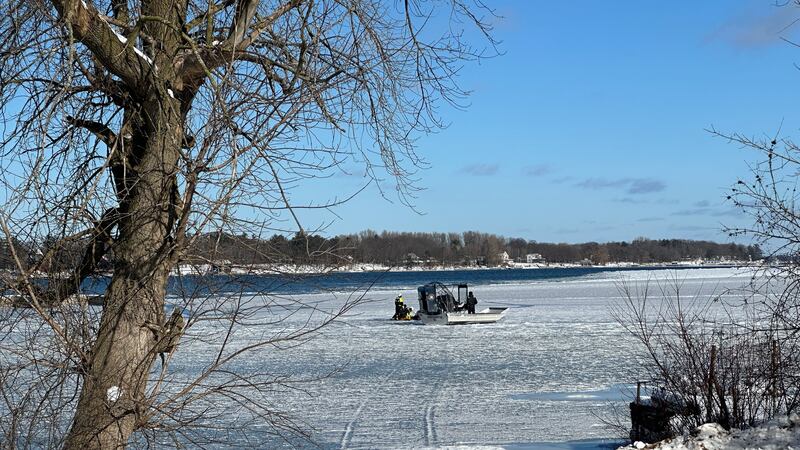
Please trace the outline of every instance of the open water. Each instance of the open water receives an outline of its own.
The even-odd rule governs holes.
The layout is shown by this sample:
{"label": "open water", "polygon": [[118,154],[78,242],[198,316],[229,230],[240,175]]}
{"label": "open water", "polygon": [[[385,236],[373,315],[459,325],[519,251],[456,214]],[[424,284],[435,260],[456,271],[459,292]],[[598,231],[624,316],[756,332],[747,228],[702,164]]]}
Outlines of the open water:
{"label": "open water", "polygon": [[[355,291],[371,288],[392,289],[409,289],[433,281],[451,284],[467,282],[471,285],[522,284],[545,281],[561,282],[571,279],[603,274],[644,272],[648,273],[669,272],[679,273],[683,271],[696,270],[690,267],[678,266],[640,267],[586,267],[523,269],[465,269],[424,271],[420,270],[369,272],[335,272],[323,274],[273,275],[190,275],[174,276],[170,278],[168,289],[172,295],[246,292],[282,294],[300,294],[336,291]],[[110,278],[99,278],[86,281],[83,287],[86,292],[100,293],[104,291]],[[726,268],[721,266],[706,266],[707,269]]]}

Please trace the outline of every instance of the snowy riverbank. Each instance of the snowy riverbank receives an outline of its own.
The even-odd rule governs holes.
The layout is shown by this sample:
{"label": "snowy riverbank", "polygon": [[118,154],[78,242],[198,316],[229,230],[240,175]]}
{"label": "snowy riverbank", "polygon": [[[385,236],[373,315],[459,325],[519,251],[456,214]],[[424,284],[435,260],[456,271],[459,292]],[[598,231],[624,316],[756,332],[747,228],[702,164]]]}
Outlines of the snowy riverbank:
{"label": "snowy riverbank", "polygon": [[717,424],[704,424],[689,435],[676,437],[652,444],[638,442],[628,446],[622,447],[618,450],[740,450],[749,449],[772,450],[800,449],[800,416],[793,414],[790,418],[785,417],[771,421],[761,426],[743,430],[735,430],[727,431]]}
{"label": "snowy riverbank", "polygon": [[678,261],[665,263],[635,263],[623,262],[600,265],[592,265],[573,263],[510,263],[499,266],[424,265],[406,266],[392,266],[383,264],[365,263],[357,263],[337,266],[321,265],[286,264],[261,264],[245,266],[230,265],[224,266],[209,264],[185,264],[180,266],[175,270],[175,274],[188,275],[203,275],[213,273],[227,273],[238,275],[311,274],[340,273],[387,272],[423,272],[469,270],[527,270],[550,269],[579,268],[607,268],[611,269],[628,268],[650,268],[654,269],[667,268],[700,268],[755,267],[759,265],[757,262],[733,261],[723,263],[698,261]]}

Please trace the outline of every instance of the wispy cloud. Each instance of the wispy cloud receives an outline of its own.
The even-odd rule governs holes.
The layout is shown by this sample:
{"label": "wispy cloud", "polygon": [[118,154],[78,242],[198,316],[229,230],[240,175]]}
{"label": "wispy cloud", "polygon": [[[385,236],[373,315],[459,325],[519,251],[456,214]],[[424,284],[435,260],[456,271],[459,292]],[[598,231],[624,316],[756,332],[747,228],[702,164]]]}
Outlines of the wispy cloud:
{"label": "wispy cloud", "polygon": [[743,217],[743,212],[737,209],[733,208],[727,208],[716,211],[711,214],[716,217]]}
{"label": "wispy cloud", "polygon": [[648,178],[622,178],[618,179],[592,178],[588,178],[575,184],[574,186],[591,190],[618,189],[623,189],[627,194],[635,195],[659,192],[666,189],[666,185],[660,180]]}
{"label": "wispy cloud", "polygon": [[680,201],[676,199],[663,198],[655,199],[650,199],[642,197],[623,197],[614,199],[611,201],[618,203],[639,205],[644,204],[669,205],[675,205],[680,203]]}
{"label": "wispy cloud", "polygon": [[610,231],[618,229],[618,227],[610,225],[600,225],[602,226],[597,226],[592,229],[595,231]]}
{"label": "wispy cloud", "polygon": [[575,184],[576,187],[579,187],[592,190],[598,190],[610,188],[614,188],[623,187],[631,182],[631,179],[627,179],[609,180],[601,178],[589,178]]}
{"label": "wispy cloud", "polygon": [[496,164],[471,164],[473,165],[464,166],[459,172],[475,176],[490,176],[495,175],[498,171],[500,167]]}
{"label": "wispy cloud", "polygon": [[729,207],[713,207],[710,202],[704,200],[693,203],[694,208],[678,210],[671,213],[672,216],[696,216],[701,215],[717,217],[732,217],[741,216],[742,214],[739,210]]}
{"label": "wispy cloud", "polygon": [[655,222],[663,220],[663,218],[659,217],[647,217],[638,219],[637,218],[637,222]]}
{"label": "wispy cloud", "polygon": [[563,184],[567,182],[569,182],[573,180],[573,177],[571,176],[562,176],[564,177],[557,178],[553,180],[553,183],[558,184]]}
{"label": "wispy cloud", "polygon": [[800,18],[796,8],[790,7],[777,6],[767,14],[759,14],[752,10],[744,11],[722,23],[719,27],[707,36],[707,41],[719,41],[727,43],[737,48],[744,49],[762,47],[780,43],[782,37],[789,39],[797,33],[797,26],[795,22]]}
{"label": "wispy cloud", "polygon": [[627,191],[630,194],[643,194],[662,191],[667,187],[664,183],[658,180],[652,179],[634,179]]}
{"label": "wispy cloud", "polygon": [[694,208],[692,209],[685,209],[676,211],[671,213],[671,215],[676,216],[689,216],[704,215],[708,215],[712,213],[711,208]]}
{"label": "wispy cloud", "polygon": [[622,198],[613,199],[612,201],[619,203],[630,204],[646,204],[650,202],[646,199],[640,198],[624,197]]}
{"label": "wispy cloud", "polygon": [[693,225],[671,225],[669,228],[673,230],[688,231],[709,231],[714,230],[719,231],[718,227],[699,226]]}
{"label": "wispy cloud", "polygon": [[552,173],[553,169],[549,165],[545,164],[539,164],[527,166],[523,168],[523,174],[530,177],[540,177]]}
{"label": "wispy cloud", "polygon": [[693,203],[691,208],[683,209],[675,211],[670,214],[673,216],[687,216],[708,215],[713,216],[722,215],[726,214],[719,214],[723,211],[717,208],[712,206],[711,202],[707,200],[701,200]]}

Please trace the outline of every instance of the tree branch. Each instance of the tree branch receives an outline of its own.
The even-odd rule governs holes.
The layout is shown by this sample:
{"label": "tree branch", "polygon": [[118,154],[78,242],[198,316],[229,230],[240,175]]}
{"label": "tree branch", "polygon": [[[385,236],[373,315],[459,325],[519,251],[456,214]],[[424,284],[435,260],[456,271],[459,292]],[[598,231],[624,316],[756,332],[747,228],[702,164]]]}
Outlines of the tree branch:
{"label": "tree branch", "polygon": [[229,35],[225,43],[229,47],[235,49],[237,45],[241,42],[247,30],[255,15],[259,0],[239,0],[236,5],[234,18],[229,33]]}
{"label": "tree branch", "polygon": [[60,19],[66,23],[76,39],[86,46],[103,64],[109,71],[120,78],[131,88],[137,88],[143,80],[143,72],[149,69],[152,63],[146,55],[127,45],[124,40],[99,14],[96,8],[89,2],[85,0],[50,0],[58,12]]}
{"label": "tree branch", "polygon": [[52,307],[58,305],[71,296],[78,293],[79,287],[83,280],[95,272],[98,263],[107,252],[112,241],[111,230],[116,224],[119,216],[117,208],[109,208],[102,216],[91,231],[92,236],[88,242],[81,261],[69,277],[55,279],[51,279],[47,290],[41,297],[40,301],[44,307]]}
{"label": "tree branch", "polygon": [[[188,55],[182,65],[181,77],[188,86],[200,86],[198,80],[209,75],[211,70],[233,60],[233,56],[245,50],[250,45],[270,26],[283,15],[302,4],[303,0],[291,0],[280,6],[268,16],[251,27],[248,26],[253,19],[258,2],[257,0],[241,0],[237,3],[235,17],[230,29],[229,36],[223,43],[215,45],[194,54]],[[249,27],[253,31],[245,36]]]}
{"label": "tree branch", "polygon": [[109,128],[105,125],[101,123],[89,120],[77,119],[71,116],[67,116],[66,121],[73,126],[83,128],[89,131],[109,147],[114,147],[117,141],[117,135]]}

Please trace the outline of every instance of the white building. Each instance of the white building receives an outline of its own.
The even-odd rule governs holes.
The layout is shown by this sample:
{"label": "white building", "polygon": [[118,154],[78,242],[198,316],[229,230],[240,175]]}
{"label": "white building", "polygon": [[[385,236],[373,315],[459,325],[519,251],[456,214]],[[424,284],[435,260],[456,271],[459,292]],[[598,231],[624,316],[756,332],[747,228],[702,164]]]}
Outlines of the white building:
{"label": "white building", "polygon": [[507,252],[504,251],[504,252],[498,254],[498,259],[499,259],[501,263],[509,263],[511,260]]}
{"label": "white building", "polygon": [[526,262],[529,263],[539,263],[544,261],[544,259],[541,254],[536,253],[526,254]]}

